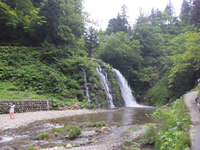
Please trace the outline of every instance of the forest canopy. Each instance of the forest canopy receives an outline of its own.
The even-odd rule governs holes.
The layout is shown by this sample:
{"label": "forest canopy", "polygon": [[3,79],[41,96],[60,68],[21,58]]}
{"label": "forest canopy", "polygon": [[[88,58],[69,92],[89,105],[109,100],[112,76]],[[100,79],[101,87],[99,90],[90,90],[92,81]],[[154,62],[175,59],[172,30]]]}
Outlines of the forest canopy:
{"label": "forest canopy", "polygon": [[72,43],[76,38],[80,38],[83,33],[84,29],[84,19],[82,15],[82,0],[15,0],[17,1],[9,0],[2,0],[0,3],[0,30],[1,34],[0,37],[1,45],[40,45],[45,42],[51,43],[56,45],[60,45]]}

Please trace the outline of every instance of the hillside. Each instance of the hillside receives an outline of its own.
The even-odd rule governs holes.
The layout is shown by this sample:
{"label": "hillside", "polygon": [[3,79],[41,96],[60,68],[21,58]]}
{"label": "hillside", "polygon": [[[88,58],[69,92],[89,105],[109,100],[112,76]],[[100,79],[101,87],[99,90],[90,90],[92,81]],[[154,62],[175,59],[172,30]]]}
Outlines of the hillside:
{"label": "hillside", "polygon": [[[87,80],[87,85],[89,89],[91,102],[96,108],[99,103],[103,107],[107,107],[106,95],[104,90],[101,84],[99,76],[95,68],[101,65],[101,66],[105,68],[107,72],[111,71],[108,75],[110,79],[112,84],[116,86],[117,82],[114,78],[112,72],[112,68],[108,66],[107,67],[100,61],[88,59],[83,52],[76,52],[66,48],[57,48],[53,46],[43,47],[31,47],[1,46],[0,48],[1,54],[0,75],[0,81],[1,87],[0,89],[1,99],[51,99],[54,106],[68,106],[78,102],[82,102],[87,108],[87,101],[85,85],[85,81]],[[118,99],[120,98],[119,88],[115,98]],[[117,92],[117,90],[113,91]]]}

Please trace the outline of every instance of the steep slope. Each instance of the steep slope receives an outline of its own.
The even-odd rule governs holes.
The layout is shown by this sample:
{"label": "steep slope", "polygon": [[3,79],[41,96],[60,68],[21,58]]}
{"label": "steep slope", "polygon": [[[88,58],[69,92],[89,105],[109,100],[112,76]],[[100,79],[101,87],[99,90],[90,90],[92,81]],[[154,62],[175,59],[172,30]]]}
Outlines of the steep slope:
{"label": "steep slope", "polygon": [[[122,103],[119,102],[121,98],[119,88],[112,72],[112,68],[104,63],[98,60],[93,59],[89,59],[83,51],[78,50],[74,48],[64,47],[60,48],[50,45],[42,47],[32,47],[10,46],[0,46],[0,60],[1,58],[0,66],[0,93],[1,99],[21,99],[25,98],[32,99],[51,99],[55,107],[68,106],[78,102],[82,103],[86,107],[94,108],[99,106],[107,108],[106,94],[101,84],[99,76],[96,70],[96,66],[102,66],[107,73],[110,81],[115,101],[115,106],[122,106]],[[91,96],[90,97],[91,102],[89,105],[87,95]]]}

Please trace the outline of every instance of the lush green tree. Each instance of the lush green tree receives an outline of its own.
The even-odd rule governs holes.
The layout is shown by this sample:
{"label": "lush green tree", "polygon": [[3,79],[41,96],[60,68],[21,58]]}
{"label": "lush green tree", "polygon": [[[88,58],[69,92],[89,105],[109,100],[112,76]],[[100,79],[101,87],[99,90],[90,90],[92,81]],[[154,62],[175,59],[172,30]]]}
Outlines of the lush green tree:
{"label": "lush green tree", "polygon": [[82,1],[80,0],[49,0],[47,1],[43,1],[41,11],[40,9],[40,14],[45,17],[45,19],[46,23],[40,28],[38,32],[42,38],[41,40],[44,40],[51,43],[58,45],[73,43],[75,39],[80,37],[83,33],[84,30],[82,12]]}
{"label": "lush green tree", "polygon": [[139,40],[141,45],[142,45],[141,54],[145,60],[145,64],[151,65],[155,65],[159,62],[159,58],[162,54],[163,38],[161,32],[162,34],[162,31],[159,26],[155,27],[147,23],[143,23],[141,24],[137,24],[134,29],[134,36],[133,34],[134,39]]}
{"label": "lush green tree", "polygon": [[25,33],[30,35],[31,37],[36,39],[38,37],[34,37],[36,31],[38,27],[39,27],[46,21],[42,20],[45,18],[43,16],[39,16],[39,12],[40,10],[39,8],[35,8],[32,4],[31,0],[18,0],[16,4],[16,12],[18,16],[18,23],[19,21],[18,28],[19,30],[23,30]]}
{"label": "lush green tree", "polygon": [[194,0],[193,3],[193,5],[191,13],[191,22],[195,24],[197,28],[200,28],[200,1],[198,0]]}
{"label": "lush green tree", "polygon": [[180,33],[180,23],[177,17],[175,15],[174,17],[173,7],[171,3],[169,1],[169,3],[166,7],[164,12],[161,11],[157,9],[155,11],[153,8],[150,15],[145,18],[147,18],[146,21],[148,24],[155,26],[159,26],[162,30],[163,33],[166,34],[172,34],[176,35]]}
{"label": "lush green tree", "polygon": [[172,34],[178,34],[180,30],[178,29],[180,28],[179,24],[178,17],[174,16],[174,9],[172,4],[171,1],[169,1],[162,15],[162,19],[164,24],[163,24],[161,28],[162,28],[163,32],[167,34],[167,33]]}
{"label": "lush green tree", "polygon": [[14,30],[16,27],[18,22],[17,20],[17,16],[16,12],[11,9],[10,6],[9,6],[5,3],[0,1],[0,34],[1,32],[0,37],[0,41],[1,41],[0,43],[3,44],[12,39],[14,38],[11,36],[10,35]]}
{"label": "lush green tree", "polygon": [[98,36],[97,32],[93,27],[89,27],[88,31],[85,35],[85,38],[86,46],[89,57],[91,57],[94,49],[95,48],[99,45]]}
{"label": "lush green tree", "polygon": [[14,27],[12,28],[16,27],[17,22],[16,18],[17,20],[17,16],[16,12],[11,9],[10,6],[9,6],[5,3],[0,1],[0,23],[1,27],[0,29],[5,29],[5,26]]}
{"label": "lush green tree", "polygon": [[101,59],[110,64],[115,68],[121,71],[123,74],[128,80],[130,84],[134,87],[133,84],[135,80],[137,80],[136,74],[134,70],[139,70],[141,63],[143,59],[140,54],[141,52],[141,47],[142,47],[137,40],[130,40],[129,35],[123,32],[118,32],[112,36],[104,35],[104,38],[100,37],[99,56]]}
{"label": "lush green tree", "polygon": [[[1,41],[9,44],[13,43],[31,44],[29,43],[35,44],[35,41],[36,37],[34,37],[34,34],[37,28],[43,23],[44,23],[43,18],[42,16],[39,16],[39,8],[37,8],[33,7],[32,2],[29,0],[20,0],[16,1],[4,0],[5,3],[3,3],[10,7],[8,7],[5,9],[1,11],[4,12],[4,17],[3,17],[5,21],[3,24],[4,24],[1,28],[2,32],[1,37]],[[10,9],[10,13],[9,14],[8,8]],[[11,24],[12,26],[12,27],[10,26]],[[7,10],[7,14],[6,12]]]}
{"label": "lush green tree", "polygon": [[[200,73],[200,51],[199,46],[200,48],[200,42],[199,33],[186,32],[188,33],[184,33],[179,36],[173,41],[176,46],[170,48],[175,48],[179,50],[176,54],[172,56],[173,65],[170,70],[169,80],[170,84],[170,88],[173,94],[172,95],[177,97],[180,96],[185,92],[195,86],[195,84],[198,77],[199,79]],[[177,43],[182,43],[178,45]]]}
{"label": "lush green tree", "polygon": [[130,29],[130,26],[128,22],[128,18],[126,10],[127,9],[125,5],[123,5],[121,9],[121,11],[117,16],[117,18],[110,19],[108,25],[107,29],[106,30],[108,34],[119,32],[121,31],[122,32],[126,32],[127,34]]}
{"label": "lush green tree", "polygon": [[191,8],[190,4],[187,0],[183,0],[181,7],[181,11],[180,16],[181,21],[183,21],[183,22],[188,24],[190,21],[190,16]]}
{"label": "lush green tree", "polygon": [[106,44],[104,43],[102,46],[102,50],[100,56],[101,59],[110,64],[115,68],[116,68],[122,71],[122,72],[126,72],[130,69],[138,69],[141,60],[140,51],[141,46],[140,46],[138,41],[130,41],[127,34],[122,32],[120,32],[108,37]]}
{"label": "lush green tree", "polygon": [[[162,24],[162,19],[161,21],[162,16],[162,12],[160,10],[156,9],[157,10],[153,9],[152,8],[151,13],[148,17],[147,20],[150,25],[158,26]],[[140,16],[139,18],[141,18]]]}
{"label": "lush green tree", "polygon": [[[84,30],[84,19],[82,15],[82,0],[35,0],[37,1],[31,0],[19,0],[15,1],[7,0],[2,0],[0,9],[4,8],[1,15],[3,15],[2,20],[4,23],[1,24],[2,28],[0,29],[3,31],[1,41],[12,41],[9,43],[17,43],[21,45],[40,45],[45,41],[56,45],[71,44],[75,43],[75,40],[79,40],[83,34]],[[9,27],[12,23],[12,28]]]}
{"label": "lush green tree", "polygon": [[169,1],[166,7],[165,8],[164,12],[168,14],[169,16],[173,16],[174,13],[173,10],[174,12],[173,7],[171,1],[172,0],[169,0]]}

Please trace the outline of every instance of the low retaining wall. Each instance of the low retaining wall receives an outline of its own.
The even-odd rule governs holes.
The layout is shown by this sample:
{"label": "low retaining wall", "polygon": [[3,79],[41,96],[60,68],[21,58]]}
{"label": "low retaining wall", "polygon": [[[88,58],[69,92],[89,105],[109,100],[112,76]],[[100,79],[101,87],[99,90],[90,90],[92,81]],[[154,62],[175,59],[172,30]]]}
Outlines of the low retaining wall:
{"label": "low retaining wall", "polygon": [[0,100],[0,114],[10,113],[9,112],[10,106],[9,106],[13,101],[15,104],[15,112],[19,113],[20,112],[28,112],[35,111],[48,110],[52,108],[52,105],[50,100]]}

